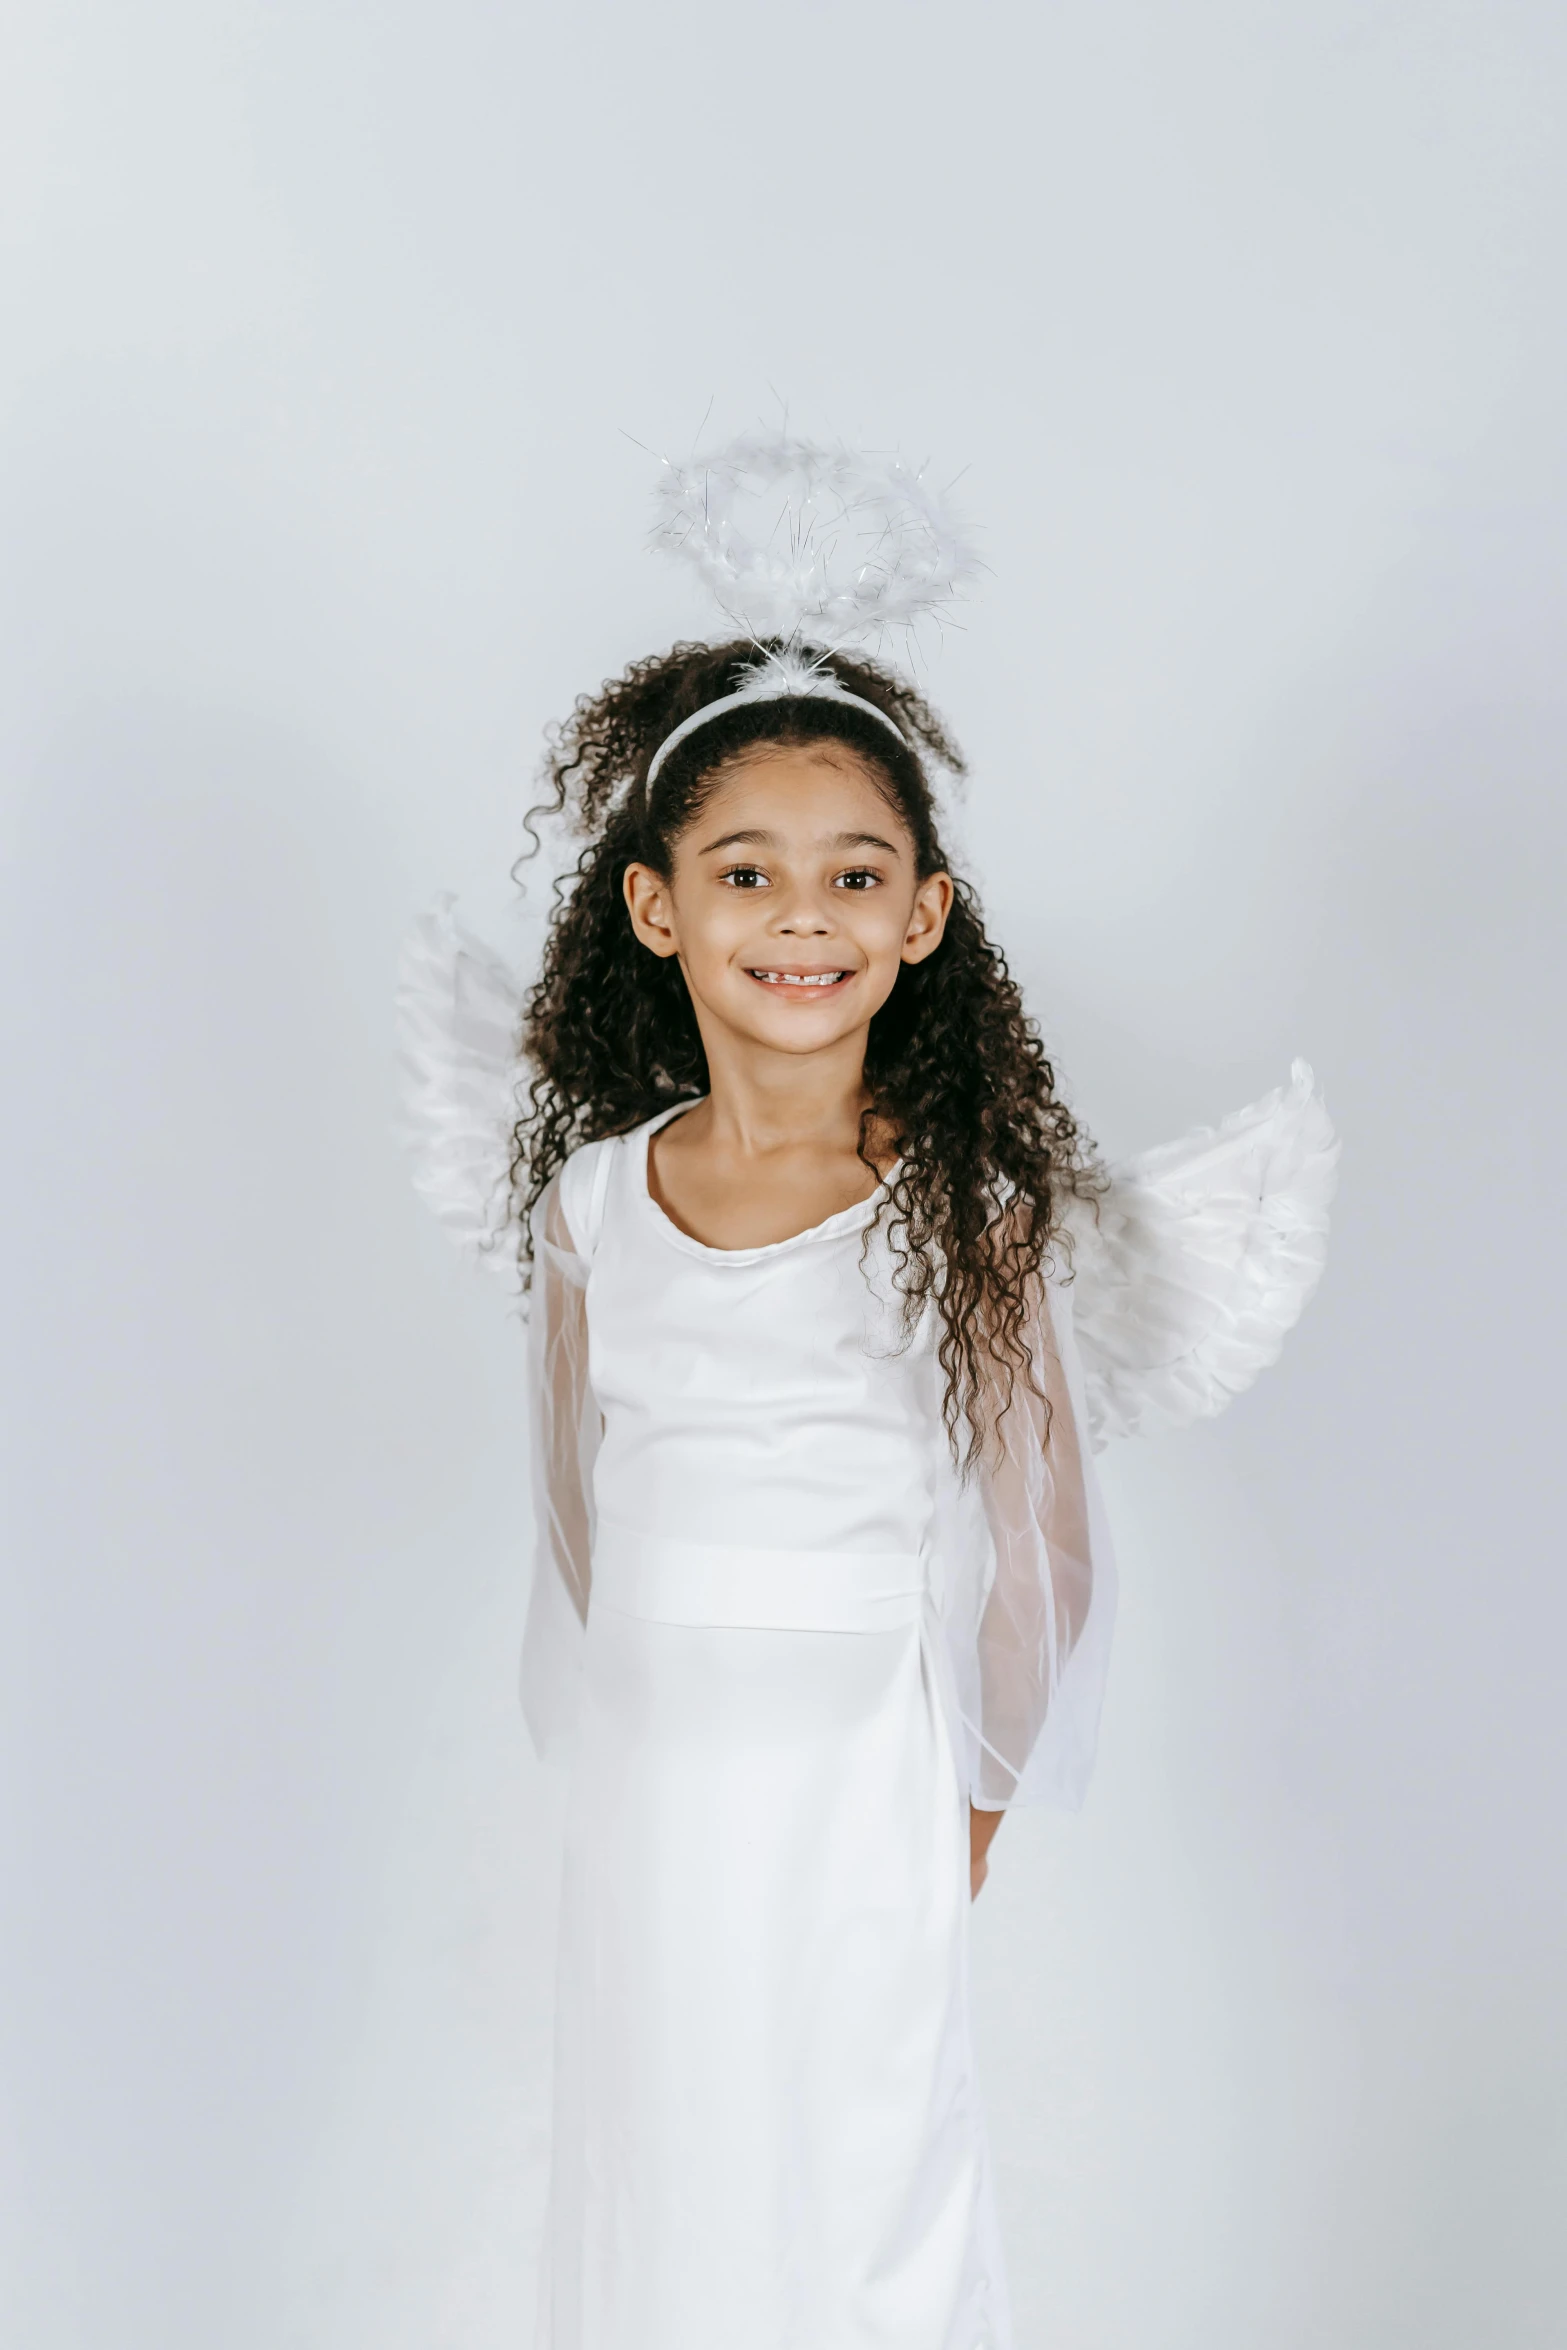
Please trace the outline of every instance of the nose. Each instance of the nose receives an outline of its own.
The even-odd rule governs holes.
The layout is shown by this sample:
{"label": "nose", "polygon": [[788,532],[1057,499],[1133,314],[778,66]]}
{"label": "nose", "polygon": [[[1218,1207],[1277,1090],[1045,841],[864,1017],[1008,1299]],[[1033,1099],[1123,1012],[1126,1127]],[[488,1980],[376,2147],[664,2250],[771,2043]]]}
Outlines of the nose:
{"label": "nose", "polygon": [[792,936],[825,936],[834,928],[830,909],[803,888],[780,908],[775,918],[775,926],[780,934]]}

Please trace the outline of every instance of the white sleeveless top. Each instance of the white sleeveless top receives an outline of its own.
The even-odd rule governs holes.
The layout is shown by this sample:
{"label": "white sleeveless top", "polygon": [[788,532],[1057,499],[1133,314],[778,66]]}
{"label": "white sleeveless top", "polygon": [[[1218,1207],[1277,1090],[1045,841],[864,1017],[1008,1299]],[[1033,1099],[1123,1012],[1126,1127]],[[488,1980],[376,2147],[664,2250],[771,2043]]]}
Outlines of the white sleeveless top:
{"label": "white sleeveless top", "polygon": [[661,1118],[622,1140],[578,1154],[570,1164],[561,1202],[579,1246],[590,1237],[595,1177],[603,1186],[587,1291],[589,1380],[605,1425],[593,1477],[597,1517],[670,1539],[794,1551],[924,1553],[930,1545],[939,1481],[948,1458],[929,1310],[908,1334],[892,1287],[890,1251],[884,1229],[871,1231],[881,1193],[785,1241],[734,1251],[712,1249],[680,1230],[651,1197],[647,1145]]}

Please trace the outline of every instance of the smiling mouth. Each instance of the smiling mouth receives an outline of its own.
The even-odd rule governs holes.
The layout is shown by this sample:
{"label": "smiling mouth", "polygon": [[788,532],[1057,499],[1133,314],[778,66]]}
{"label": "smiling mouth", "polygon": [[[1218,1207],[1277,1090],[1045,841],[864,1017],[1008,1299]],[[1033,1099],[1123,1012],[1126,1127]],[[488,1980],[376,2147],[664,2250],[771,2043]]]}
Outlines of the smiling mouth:
{"label": "smiling mouth", "polygon": [[749,976],[763,985],[776,988],[819,991],[838,985],[853,975],[846,970],[839,969],[811,972],[801,972],[762,967],[749,969]]}

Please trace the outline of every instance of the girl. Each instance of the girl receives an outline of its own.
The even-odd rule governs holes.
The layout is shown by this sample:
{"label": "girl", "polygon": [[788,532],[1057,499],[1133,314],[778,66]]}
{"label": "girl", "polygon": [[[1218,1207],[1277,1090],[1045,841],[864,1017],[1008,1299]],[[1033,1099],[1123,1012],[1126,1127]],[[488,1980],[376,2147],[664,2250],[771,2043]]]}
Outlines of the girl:
{"label": "girl", "polygon": [[[542,1739],[560,1699],[566,1609],[587,1622],[563,1929],[554,2184],[544,2342],[554,2350],[726,2350],[883,2343],[909,2350],[991,2350],[1006,2324],[964,2010],[966,1898],[1092,1607],[1109,1611],[1109,1565],[1078,1422],[1066,1295],[1045,1276],[1060,1198],[1083,1182],[1084,1149],[971,895],[950,876],[917,750],[957,763],[932,713],[883,669],[841,656],[810,672],[780,645],[737,642],[646,661],[576,714],[554,759],[555,787],[593,836],[554,927],[524,1028],[533,1106],[517,1132],[533,1232],[547,1543],[524,1658],[526,1704]],[[969,1803],[940,1652],[938,1573],[954,1572],[968,1461],[1003,1563],[976,1632],[978,1766]],[[579,1431],[602,1415],[598,1458],[584,1475]]]}
{"label": "girl", "polygon": [[[559,1971],[553,2168],[539,2350],[1007,2350],[1009,2318],[966,2015],[966,1916],[1006,1806],[1022,1797],[1079,1798],[1090,1766],[1114,1600],[1113,1566],[1089,1456],[1089,1400],[1074,1338],[1068,1221],[1106,1296],[1157,1224],[1098,1176],[1003,960],[941,844],[927,767],[962,768],[943,725],[909,685],[880,663],[774,636],[675,647],[579,703],[552,754],[550,803],[586,836],[520,1024],[529,1085],[509,1168],[530,1264],[539,1556],[525,1640],[523,1702],[540,1750],[572,1753]],[[1241,1178],[1246,1224],[1211,1173],[1198,1205],[1233,1240],[1303,1189],[1257,1179],[1259,1119],[1276,1144],[1291,1106],[1274,1101],[1216,1156]],[[504,980],[436,925],[411,1000],[434,1003],[445,971],[448,1040]],[[1243,1373],[1247,1286],[1231,1261],[1220,1304],[1200,1280],[1204,1342],[1224,1322],[1232,1391],[1268,1352],[1254,1328]],[[1275,1247],[1264,1283],[1279,1336],[1315,1271],[1300,1272],[1292,1305]],[[1105,1377],[1098,1416],[1136,1420],[1137,1399]],[[434,1014],[424,1030],[426,1083],[441,1088]]]}

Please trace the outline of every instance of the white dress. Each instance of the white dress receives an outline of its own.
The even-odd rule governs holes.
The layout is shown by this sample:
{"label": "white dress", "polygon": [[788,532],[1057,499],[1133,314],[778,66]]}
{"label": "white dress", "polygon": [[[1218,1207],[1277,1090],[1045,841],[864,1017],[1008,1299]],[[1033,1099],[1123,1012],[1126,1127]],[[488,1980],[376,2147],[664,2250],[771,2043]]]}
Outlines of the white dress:
{"label": "white dress", "polygon": [[[680,1232],[649,1196],[646,1128],[576,1153],[541,1204],[536,1227],[536,1471],[545,1532],[524,1657],[524,1697],[539,1744],[573,1753],[559,1966],[553,2174],[540,2317],[539,2350],[1005,2350],[1011,2336],[967,2022],[968,1802],[1010,1798],[1053,1706],[1092,1717],[1110,1609],[1108,1554],[1074,1410],[1069,1322],[1056,1295],[1053,1342],[1039,1359],[1054,1417],[1019,1404],[1011,1452],[976,1485],[960,1484],[943,1427],[932,1315],[905,1335],[873,1199],[781,1244],[719,1252]],[[1092,1720],[1055,1739],[1057,1773],[1080,1767]]]}

